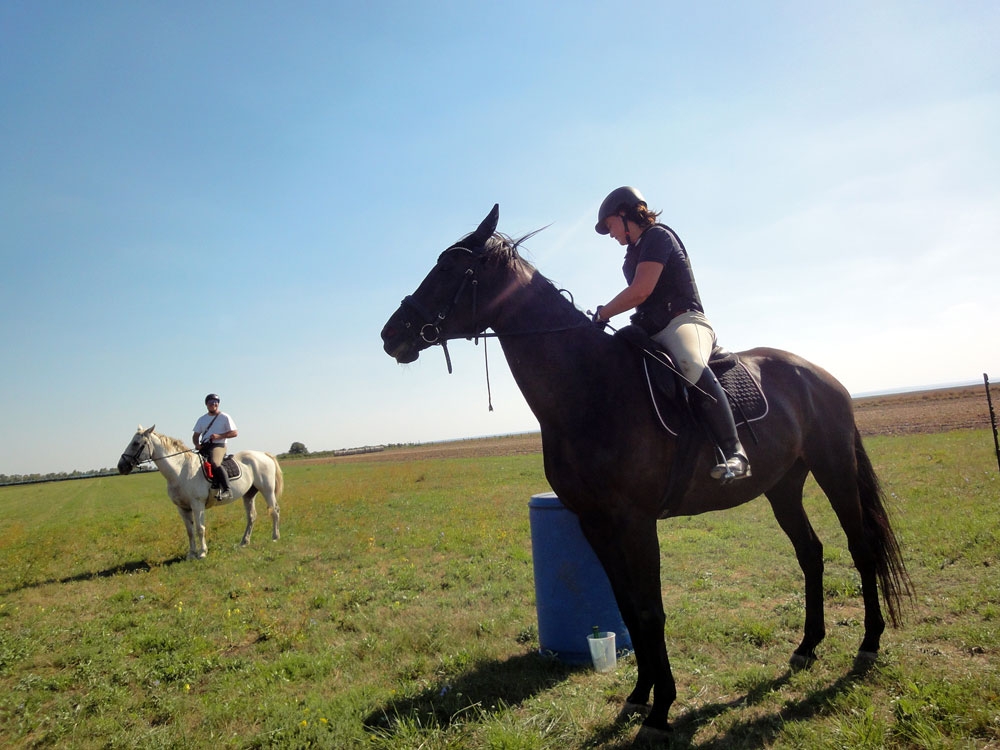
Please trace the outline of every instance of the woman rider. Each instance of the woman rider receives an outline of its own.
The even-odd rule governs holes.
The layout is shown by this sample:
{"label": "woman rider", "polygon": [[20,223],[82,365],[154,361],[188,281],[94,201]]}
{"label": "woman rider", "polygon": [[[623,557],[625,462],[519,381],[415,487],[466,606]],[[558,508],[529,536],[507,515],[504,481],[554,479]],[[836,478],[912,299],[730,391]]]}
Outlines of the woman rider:
{"label": "woman rider", "polygon": [[670,354],[686,380],[705,396],[699,398],[705,421],[722,451],[724,460],[711,469],[710,477],[726,482],[751,476],[749,461],[739,439],[727,396],[707,363],[716,342],[716,335],[704,313],[686,249],[675,231],[656,221],[660,213],[650,211],[644,198],[636,188],[626,186],[613,190],[601,204],[595,229],[599,234],[608,235],[626,248],[623,272],[628,286],[605,305],[598,307],[592,318],[601,325],[612,317],[633,308],[638,311],[631,318]]}

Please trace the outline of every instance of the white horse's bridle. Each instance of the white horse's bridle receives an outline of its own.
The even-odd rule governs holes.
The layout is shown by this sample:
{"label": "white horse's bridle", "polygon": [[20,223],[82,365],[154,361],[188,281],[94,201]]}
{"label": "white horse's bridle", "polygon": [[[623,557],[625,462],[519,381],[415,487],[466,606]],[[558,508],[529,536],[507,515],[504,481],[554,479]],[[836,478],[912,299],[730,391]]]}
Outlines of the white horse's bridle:
{"label": "white horse's bridle", "polygon": [[[124,453],[121,455],[121,459],[129,461],[131,465],[132,470],[141,463],[152,460],[152,451],[151,442],[148,436],[143,434],[142,437],[142,445],[135,454],[131,455]],[[148,452],[148,457],[142,458],[143,452]]]}
{"label": "white horse's bridle", "polygon": [[[121,458],[130,462],[132,470],[140,464],[149,461],[153,461],[152,441],[148,435],[142,434],[142,445],[135,454],[131,455],[125,453],[121,454]],[[191,452],[197,452],[193,449],[189,449],[171,454],[166,454],[160,458],[167,458]],[[141,457],[145,451],[149,455],[145,458]]]}

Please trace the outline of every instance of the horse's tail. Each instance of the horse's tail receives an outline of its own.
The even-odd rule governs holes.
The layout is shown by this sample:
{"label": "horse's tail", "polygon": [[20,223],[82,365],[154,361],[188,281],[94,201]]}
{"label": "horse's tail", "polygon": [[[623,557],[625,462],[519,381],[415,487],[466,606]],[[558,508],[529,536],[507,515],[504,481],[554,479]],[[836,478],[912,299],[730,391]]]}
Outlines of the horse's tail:
{"label": "horse's tail", "polygon": [[277,458],[273,454],[267,453],[275,465],[275,497],[279,499],[283,491],[283,473]]}
{"label": "horse's tail", "polygon": [[886,509],[884,491],[863,446],[860,433],[855,428],[855,451],[858,477],[857,481],[862,508],[864,533],[875,558],[876,571],[891,623],[895,627],[899,627],[902,621],[902,597],[912,597],[913,593],[911,582],[903,561],[899,544],[891,525]]}

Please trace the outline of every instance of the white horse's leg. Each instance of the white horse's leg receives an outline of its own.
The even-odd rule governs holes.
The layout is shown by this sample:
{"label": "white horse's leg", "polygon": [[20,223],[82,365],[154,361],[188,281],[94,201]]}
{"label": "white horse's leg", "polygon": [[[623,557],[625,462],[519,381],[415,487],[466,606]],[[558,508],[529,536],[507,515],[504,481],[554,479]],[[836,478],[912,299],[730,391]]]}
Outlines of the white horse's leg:
{"label": "white horse's leg", "polygon": [[245,508],[247,523],[241,546],[248,546],[256,518],[256,512],[254,495],[249,493],[243,497]]}
{"label": "white horse's leg", "polygon": [[270,507],[272,519],[272,540],[277,541],[280,537],[279,527],[280,511],[276,497]]}
{"label": "white horse's leg", "polygon": [[177,509],[185,525],[189,542],[189,550],[187,556],[188,561],[197,557],[195,544],[194,521],[191,510],[177,506]]}
{"label": "white horse's leg", "polygon": [[207,541],[205,527],[205,501],[196,501],[192,503],[192,510],[195,539],[195,557],[202,560],[207,554]]}
{"label": "white horse's leg", "polygon": [[270,512],[272,521],[272,540],[277,541],[280,537],[279,529],[280,511],[274,486],[269,486],[263,492],[264,497]]}

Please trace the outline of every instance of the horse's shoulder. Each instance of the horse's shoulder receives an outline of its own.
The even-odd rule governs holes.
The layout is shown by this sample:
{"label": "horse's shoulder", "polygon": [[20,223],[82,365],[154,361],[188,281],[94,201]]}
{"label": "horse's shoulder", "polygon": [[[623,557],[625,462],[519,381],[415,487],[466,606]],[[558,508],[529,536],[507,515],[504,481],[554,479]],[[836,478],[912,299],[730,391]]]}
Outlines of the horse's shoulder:
{"label": "horse's shoulder", "polygon": [[190,501],[188,494],[180,484],[175,482],[168,482],[167,489],[167,493],[170,500],[180,507],[189,507]]}

